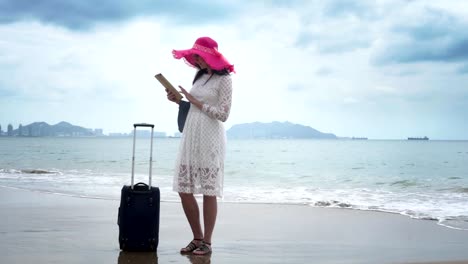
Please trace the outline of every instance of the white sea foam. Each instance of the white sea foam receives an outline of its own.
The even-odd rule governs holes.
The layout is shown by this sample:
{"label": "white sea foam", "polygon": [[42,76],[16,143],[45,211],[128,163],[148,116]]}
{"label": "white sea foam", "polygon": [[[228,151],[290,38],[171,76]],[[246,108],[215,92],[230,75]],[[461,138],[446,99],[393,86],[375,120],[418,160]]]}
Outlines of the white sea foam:
{"label": "white sea foam", "polygon": [[[226,194],[225,201],[234,202],[242,202],[294,204],[306,204],[311,206],[320,207],[347,208],[353,209],[378,211],[396,213],[409,216],[416,219],[437,220],[444,225],[459,229],[468,230],[468,196],[451,193],[401,193],[386,191],[380,191],[365,189],[320,189],[292,188],[257,188],[245,188],[227,189]],[[456,221],[449,216],[456,216],[457,227],[452,225]]]}
{"label": "white sea foam", "polygon": [[[468,230],[468,202],[467,195],[463,193],[400,193],[380,190],[362,189],[331,189],[296,187],[290,188],[271,186],[256,186],[250,187],[226,186],[223,201],[234,203],[298,204],[318,207],[343,208],[387,212],[405,215],[416,219],[437,220],[440,225],[462,230]],[[86,198],[119,200],[121,186],[130,184],[128,174],[112,175],[94,173],[90,174],[72,173],[62,171],[57,174],[42,174],[26,175],[19,170],[11,170],[0,172],[0,185],[11,187],[56,194]],[[172,177],[168,175],[155,175],[153,183],[161,189],[162,201],[179,201],[178,195],[172,191]],[[137,175],[137,178],[143,179],[145,175]],[[10,181],[13,179],[19,179],[22,181]]]}

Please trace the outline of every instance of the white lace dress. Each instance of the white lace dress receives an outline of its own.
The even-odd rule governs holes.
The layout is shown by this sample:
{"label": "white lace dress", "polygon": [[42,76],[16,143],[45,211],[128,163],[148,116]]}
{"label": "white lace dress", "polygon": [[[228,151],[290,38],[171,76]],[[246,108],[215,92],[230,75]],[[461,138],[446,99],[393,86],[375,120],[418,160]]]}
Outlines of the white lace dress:
{"label": "white lace dress", "polygon": [[195,106],[191,105],[184,127],[175,168],[175,174],[173,184],[173,190],[177,192],[199,194],[222,197],[223,193],[224,169],[224,164],[226,140],[226,135],[222,121],[226,121],[230,113],[232,97],[232,85],[231,76],[227,75],[220,76],[215,74],[210,78],[210,74],[205,74],[195,82],[190,92],[196,99],[203,103],[203,109],[201,110]]}

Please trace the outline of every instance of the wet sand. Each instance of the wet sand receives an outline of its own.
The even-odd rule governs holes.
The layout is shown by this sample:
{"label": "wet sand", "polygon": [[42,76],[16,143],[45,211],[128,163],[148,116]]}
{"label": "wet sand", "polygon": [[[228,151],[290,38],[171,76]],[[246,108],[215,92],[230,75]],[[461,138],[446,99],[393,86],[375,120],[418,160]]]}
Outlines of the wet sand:
{"label": "wet sand", "polygon": [[0,188],[0,263],[208,263],[397,263],[452,263],[468,263],[468,240],[468,231],[455,230],[437,225],[435,221],[417,220],[394,214],[343,209],[315,208],[299,205],[243,204],[220,203],[217,223],[213,239],[213,253],[208,257],[183,256],[177,251],[191,240],[191,234],[180,204],[161,202],[160,241],[157,253],[127,253],[119,251],[118,238],[117,211],[120,201],[82,198],[7,188]]}

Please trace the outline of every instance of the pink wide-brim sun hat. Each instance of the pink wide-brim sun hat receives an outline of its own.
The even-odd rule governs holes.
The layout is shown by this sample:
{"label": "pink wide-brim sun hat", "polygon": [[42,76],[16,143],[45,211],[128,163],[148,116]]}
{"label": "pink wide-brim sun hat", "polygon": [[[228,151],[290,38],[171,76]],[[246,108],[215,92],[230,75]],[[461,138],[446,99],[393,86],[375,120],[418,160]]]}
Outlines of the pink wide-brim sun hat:
{"label": "pink wide-brim sun hat", "polygon": [[197,66],[193,58],[193,53],[201,56],[210,67],[215,70],[221,70],[225,69],[229,72],[235,72],[234,65],[230,64],[228,60],[218,51],[218,45],[216,41],[208,37],[199,37],[195,42],[195,43],[191,49],[181,50],[174,50],[172,51],[174,58],[179,59],[183,58],[189,65],[193,67],[197,67]]}

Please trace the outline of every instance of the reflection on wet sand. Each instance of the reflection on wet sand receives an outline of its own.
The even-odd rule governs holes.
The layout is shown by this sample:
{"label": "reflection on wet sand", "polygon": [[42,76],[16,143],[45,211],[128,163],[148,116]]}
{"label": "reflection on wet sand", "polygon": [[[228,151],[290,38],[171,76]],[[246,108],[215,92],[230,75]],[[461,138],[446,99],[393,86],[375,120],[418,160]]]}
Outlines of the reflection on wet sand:
{"label": "reflection on wet sand", "polygon": [[[158,264],[158,256],[156,252],[130,252],[120,251],[118,258],[118,264]],[[206,255],[202,256],[192,255],[194,254],[185,255],[189,261],[190,264],[211,264],[211,254]]]}
{"label": "reflection on wet sand", "polygon": [[209,255],[198,256],[200,255],[186,255],[186,256],[190,261],[191,264],[210,264],[211,262],[211,254],[207,254]]}
{"label": "reflection on wet sand", "polygon": [[121,251],[118,258],[118,264],[157,264],[158,262],[158,257],[156,252],[129,252]]}

